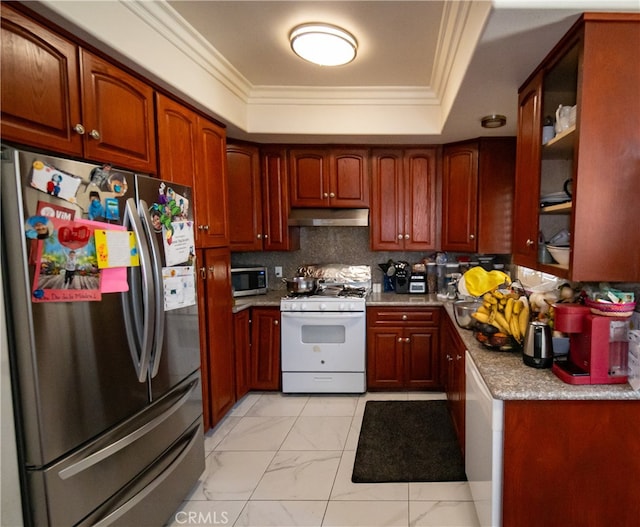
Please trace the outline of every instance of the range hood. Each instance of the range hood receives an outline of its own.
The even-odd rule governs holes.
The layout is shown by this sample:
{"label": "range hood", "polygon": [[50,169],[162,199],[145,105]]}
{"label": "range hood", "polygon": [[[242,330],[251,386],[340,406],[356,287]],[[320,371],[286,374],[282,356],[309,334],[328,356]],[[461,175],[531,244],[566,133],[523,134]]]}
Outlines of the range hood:
{"label": "range hood", "polygon": [[291,209],[288,221],[289,226],[369,226],[369,209],[341,209],[319,208],[311,208],[307,209]]}

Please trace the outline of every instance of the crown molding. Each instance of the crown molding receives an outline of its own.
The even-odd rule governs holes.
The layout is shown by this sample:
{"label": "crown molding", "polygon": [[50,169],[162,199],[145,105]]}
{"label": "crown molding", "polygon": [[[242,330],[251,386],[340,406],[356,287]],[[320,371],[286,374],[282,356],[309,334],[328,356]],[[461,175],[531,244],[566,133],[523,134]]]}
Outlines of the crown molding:
{"label": "crown molding", "polygon": [[[428,86],[350,87],[267,86],[253,85],[221,54],[208,42],[178,13],[164,0],[150,2],[138,0],[121,2],[143,22],[148,25],[192,61],[196,63],[237,97],[249,106],[256,103],[274,105],[304,104],[331,105],[339,104],[348,105],[366,105],[373,104],[402,106],[413,105],[423,106],[440,104],[441,98],[438,91]],[[457,41],[464,32],[470,2],[461,2],[462,6],[445,8],[446,13],[443,17],[443,23],[447,25],[439,33],[445,37],[440,39],[436,70],[437,78],[447,78],[447,74],[451,69],[450,61],[456,58]],[[448,29],[451,24],[455,30]]]}
{"label": "crown molding", "polygon": [[157,1],[131,0],[119,0],[123,5],[133,13],[144,23],[150,26],[157,34],[161,35],[184,54],[191,61],[197,64],[244,102],[248,101],[253,86],[237,69],[189,24],[164,0]]}

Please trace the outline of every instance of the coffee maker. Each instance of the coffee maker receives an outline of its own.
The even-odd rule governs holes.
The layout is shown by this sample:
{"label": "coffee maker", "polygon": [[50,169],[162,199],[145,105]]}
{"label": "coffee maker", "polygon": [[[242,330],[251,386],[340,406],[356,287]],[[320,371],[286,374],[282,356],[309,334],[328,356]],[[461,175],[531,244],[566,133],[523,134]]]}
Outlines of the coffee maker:
{"label": "coffee maker", "polygon": [[615,384],[627,382],[628,347],[628,337],[629,323],[628,318],[593,315],[588,307],[576,304],[556,304],[555,309],[555,329],[568,334],[570,339],[569,352],[566,358],[556,358],[552,366],[553,373],[563,381],[569,384]]}

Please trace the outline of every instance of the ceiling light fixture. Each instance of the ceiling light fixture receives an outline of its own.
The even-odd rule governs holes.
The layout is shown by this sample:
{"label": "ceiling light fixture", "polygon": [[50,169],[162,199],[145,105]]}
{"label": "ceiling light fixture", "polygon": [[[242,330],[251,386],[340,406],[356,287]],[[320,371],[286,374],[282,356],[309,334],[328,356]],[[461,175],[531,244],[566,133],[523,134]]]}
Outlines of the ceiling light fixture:
{"label": "ceiling light fixture", "polygon": [[504,126],[506,123],[506,116],[497,114],[491,114],[493,115],[486,116],[481,119],[481,126],[485,128],[498,128]]}
{"label": "ceiling light fixture", "polygon": [[293,51],[304,60],[323,66],[337,66],[346,64],[354,60],[357,50],[357,42],[354,36],[339,27],[327,24],[317,23],[310,23],[295,27],[289,35],[290,43]]}

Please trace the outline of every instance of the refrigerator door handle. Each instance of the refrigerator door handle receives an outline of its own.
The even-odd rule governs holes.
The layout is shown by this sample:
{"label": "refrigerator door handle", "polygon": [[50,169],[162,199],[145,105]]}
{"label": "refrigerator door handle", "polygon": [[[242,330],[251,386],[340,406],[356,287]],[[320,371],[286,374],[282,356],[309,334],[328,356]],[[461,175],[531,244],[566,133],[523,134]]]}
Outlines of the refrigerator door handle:
{"label": "refrigerator door handle", "polygon": [[141,427],[104,448],[61,470],[58,475],[61,479],[65,480],[93,466],[130,445],[134,442],[147,434],[162,423],[182,407],[190,398],[194,389],[199,385],[199,380],[194,380],[185,387],[184,394],[173,404],[165,411]]}
{"label": "refrigerator door handle", "polygon": [[165,319],[164,308],[164,287],[162,275],[162,265],[160,248],[154,230],[148,206],[144,200],[140,200],[140,216],[147,235],[150,247],[152,271],[155,286],[154,290],[155,298],[154,328],[153,341],[155,351],[150,358],[150,370],[151,378],[154,378],[158,372],[163,346]]}
{"label": "refrigerator door handle", "polygon": [[[124,314],[124,324],[130,351],[138,381],[142,383],[146,383],[153,343],[151,326],[152,320],[151,314],[155,312],[155,301],[151,259],[143,228],[134,199],[130,198],[126,201],[123,225],[127,228],[131,228],[136,236],[140,262],[140,272],[142,283],[140,287],[136,269],[130,269],[130,290],[122,294],[122,302]],[[142,319],[136,306],[142,305]]]}
{"label": "refrigerator door handle", "polygon": [[113,524],[114,521],[121,517],[141,502],[169,477],[182,462],[198,439],[198,435],[202,433],[202,429],[200,423],[191,429],[185,437],[186,444],[178,444],[173,449],[181,448],[180,452],[176,458],[151,482],[147,485],[137,494],[132,497],[99,521],[90,524],[94,527],[105,527]]}

